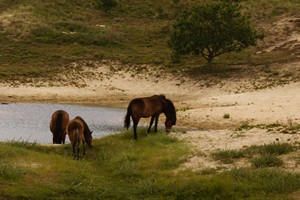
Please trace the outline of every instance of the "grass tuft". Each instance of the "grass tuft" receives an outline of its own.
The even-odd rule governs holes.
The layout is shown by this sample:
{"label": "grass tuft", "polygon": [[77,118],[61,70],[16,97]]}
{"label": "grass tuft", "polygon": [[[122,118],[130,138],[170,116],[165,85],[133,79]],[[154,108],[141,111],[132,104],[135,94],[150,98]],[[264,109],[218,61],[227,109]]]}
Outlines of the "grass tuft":
{"label": "grass tuft", "polygon": [[5,162],[0,164],[0,181],[1,179],[6,180],[19,180],[26,172],[26,170],[22,167],[17,166],[11,163],[7,163]]}
{"label": "grass tuft", "polygon": [[265,154],[251,160],[252,166],[253,166],[256,168],[275,167],[278,167],[283,165],[284,163],[282,160],[275,155],[269,155]]}
{"label": "grass tuft", "polygon": [[221,150],[223,151],[219,151],[212,153],[212,157],[216,160],[220,160],[222,162],[226,164],[233,163],[234,161],[234,159],[238,159],[244,157],[245,157],[245,155],[243,151],[235,150]]}
{"label": "grass tuft", "polygon": [[241,158],[252,158],[253,156],[260,155],[260,157],[256,158],[251,161],[253,165],[254,166],[258,168],[260,167],[264,167],[279,166],[283,165],[283,161],[276,157],[279,155],[287,154],[293,151],[295,151],[295,147],[292,145],[288,143],[269,143],[271,144],[267,144],[259,146],[254,145],[240,150],[222,150],[212,153],[212,157],[216,160],[220,160],[222,162],[226,164],[228,164],[232,163]]}

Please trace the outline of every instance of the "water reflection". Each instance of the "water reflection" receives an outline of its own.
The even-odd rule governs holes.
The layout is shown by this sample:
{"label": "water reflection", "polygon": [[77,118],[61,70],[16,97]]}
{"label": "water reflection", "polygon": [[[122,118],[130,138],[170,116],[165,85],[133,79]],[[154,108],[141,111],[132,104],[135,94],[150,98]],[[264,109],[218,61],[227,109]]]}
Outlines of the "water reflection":
{"label": "water reflection", "polygon": [[[70,120],[78,115],[85,119],[91,130],[93,130],[93,137],[97,138],[119,131],[123,128],[123,120],[126,113],[126,109],[97,107],[76,105],[54,104],[23,103],[13,103],[11,104],[0,104],[0,141],[17,140],[41,143],[44,144],[52,143],[52,134],[49,128],[52,113],[58,109],[62,109],[68,112],[70,116]],[[65,142],[69,142],[68,137]]]}

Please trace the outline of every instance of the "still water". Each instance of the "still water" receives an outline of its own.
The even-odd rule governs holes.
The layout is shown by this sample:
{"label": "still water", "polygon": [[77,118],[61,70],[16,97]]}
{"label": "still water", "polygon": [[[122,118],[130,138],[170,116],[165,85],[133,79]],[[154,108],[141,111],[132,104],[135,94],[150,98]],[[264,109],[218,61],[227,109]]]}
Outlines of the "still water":
{"label": "still water", "polygon": [[[123,122],[126,111],[125,109],[88,106],[75,105],[57,104],[21,103],[13,103],[9,104],[0,104],[0,141],[19,141],[36,142],[42,144],[52,144],[52,134],[49,128],[51,117],[54,111],[61,109],[69,113],[70,120],[79,115],[86,121],[93,133],[93,138],[97,138],[117,132],[123,129]],[[70,143],[68,137],[66,139],[66,143]]]}

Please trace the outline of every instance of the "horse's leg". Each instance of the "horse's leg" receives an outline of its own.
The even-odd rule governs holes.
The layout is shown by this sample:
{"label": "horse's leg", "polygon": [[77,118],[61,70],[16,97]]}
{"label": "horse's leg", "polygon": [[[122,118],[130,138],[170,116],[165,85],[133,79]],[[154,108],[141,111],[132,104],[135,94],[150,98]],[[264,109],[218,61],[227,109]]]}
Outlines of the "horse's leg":
{"label": "horse's leg", "polygon": [[80,151],[80,143],[78,143],[77,150],[77,159],[79,159]]}
{"label": "horse's leg", "polygon": [[62,142],[64,145],[65,143],[65,135],[63,135]]}
{"label": "horse's leg", "polygon": [[140,118],[133,118],[133,123],[134,135],[134,139],[137,140],[138,139],[137,132],[137,126],[139,122]]}
{"label": "horse's leg", "polygon": [[149,134],[151,129],[151,127],[153,123],[155,116],[152,116],[151,119],[148,130],[147,129],[147,134]]}
{"label": "horse's leg", "polygon": [[159,115],[158,114],[155,119],[155,132],[156,134],[157,130]]}
{"label": "horse's leg", "polygon": [[75,145],[72,145],[73,155],[73,159],[77,158],[76,157],[75,149]]}
{"label": "horse's leg", "polygon": [[85,146],[85,142],[83,141],[82,140],[83,146],[83,156],[87,155],[86,154]]}
{"label": "horse's leg", "polygon": [[64,131],[63,142],[64,145],[65,143],[65,141],[67,133],[68,132]]}

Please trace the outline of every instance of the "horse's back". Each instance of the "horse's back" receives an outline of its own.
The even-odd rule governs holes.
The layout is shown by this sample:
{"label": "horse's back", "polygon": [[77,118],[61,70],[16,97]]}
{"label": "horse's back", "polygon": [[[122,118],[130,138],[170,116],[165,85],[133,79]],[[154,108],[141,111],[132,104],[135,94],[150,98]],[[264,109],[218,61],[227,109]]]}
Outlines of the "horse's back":
{"label": "horse's back", "polygon": [[58,125],[60,127],[58,128],[65,129],[68,123],[69,119],[69,115],[66,111],[62,110],[59,110],[55,111],[52,115],[52,116],[50,124],[50,129],[53,134],[56,130]]}
{"label": "horse's back", "polygon": [[69,119],[69,115],[66,111],[62,110],[56,110],[52,115],[50,123],[50,131],[52,132],[53,136],[53,143],[57,143],[58,144],[63,143],[63,144],[65,143],[66,127],[68,123]]}
{"label": "horse's back", "polygon": [[78,129],[83,132],[84,128],[84,127],[83,123],[79,120],[78,119],[74,119],[70,121],[69,122],[67,126],[67,128],[68,132],[72,131],[76,129]]}
{"label": "horse's back", "polygon": [[128,107],[129,110],[130,108],[131,115],[138,117],[144,117],[146,118],[152,116],[156,114],[160,114],[162,112],[163,108],[163,102],[162,98],[164,98],[160,95],[152,95],[154,96],[139,98],[132,99]]}
{"label": "horse's back", "polygon": [[136,98],[132,100],[131,101],[129,104],[129,108],[131,113],[133,113],[137,115],[142,115],[145,105],[143,99],[144,98]]}
{"label": "horse's back", "polygon": [[[70,121],[69,122],[66,129],[67,129],[67,133],[72,144],[75,142],[78,143],[80,143],[81,140],[84,140],[84,126],[82,122],[78,119],[74,119]],[[80,139],[74,138],[77,137],[77,133],[79,138]],[[75,134],[76,132],[76,136]]]}

